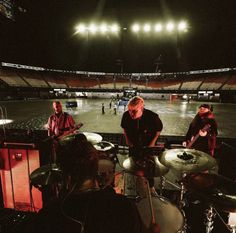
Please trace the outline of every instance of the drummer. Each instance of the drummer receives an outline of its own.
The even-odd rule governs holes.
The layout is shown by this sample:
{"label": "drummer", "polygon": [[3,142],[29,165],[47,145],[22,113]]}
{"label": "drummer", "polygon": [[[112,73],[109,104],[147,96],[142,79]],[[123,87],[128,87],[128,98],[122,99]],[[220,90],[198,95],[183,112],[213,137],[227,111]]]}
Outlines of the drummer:
{"label": "drummer", "polygon": [[117,194],[113,191],[105,189],[100,189],[96,180],[98,169],[98,151],[87,140],[83,134],[80,134],[66,145],[61,147],[59,155],[62,172],[68,179],[68,192],[62,200],[58,200],[50,203],[41,210],[40,210],[33,223],[31,223],[29,232],[40,233],[48,232],[46,233],[85,232],[98,232],[109,233],[113,232],[134,233],[142,233],[143,227],[136,205],[124,196]]}
{"label": "drummer", "polygon": [[[126,142],[130,149],[130,156],[142,156],[141,150],[145,147],[154,147],[159,136],[162,130],[163,126],[162,122],[157,114],[150,110],[144,108],[144,99],[138,96],[135,96],[129,100],[128,105],[128,110],[123,114],[121,122],[121,126],[123,130]],[[152,192],[155,193],[154,184],[154,179],[150,179],[149,182]]]}

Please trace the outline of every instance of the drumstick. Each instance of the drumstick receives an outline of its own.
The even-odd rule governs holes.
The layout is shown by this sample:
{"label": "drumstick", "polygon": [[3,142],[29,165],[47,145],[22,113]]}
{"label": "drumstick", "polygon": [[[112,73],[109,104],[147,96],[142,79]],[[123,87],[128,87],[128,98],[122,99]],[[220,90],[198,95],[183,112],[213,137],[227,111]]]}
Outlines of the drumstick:
{"label": "drumstick", "polygon": [[149,203],[151,214],[151,222],[152,224],[156,224],[156,222],[154,214],[154,210],[151,196],[150,188],[148,180],[144,177],[142,177],[144,180],[146,184],[148,197]]}

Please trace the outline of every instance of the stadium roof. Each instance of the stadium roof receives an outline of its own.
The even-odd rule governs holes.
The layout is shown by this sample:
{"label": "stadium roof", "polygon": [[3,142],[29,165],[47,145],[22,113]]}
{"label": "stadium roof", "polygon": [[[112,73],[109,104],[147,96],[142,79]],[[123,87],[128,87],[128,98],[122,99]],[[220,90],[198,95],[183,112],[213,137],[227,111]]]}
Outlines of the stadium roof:
{"label": "stadium roof", "polygon": [[[222,1],[218,0],[200,0],[196,1],[190,0],[116,0],[39,0],[17,0],[15,15],[15,20],[13,21],[1,16],[0,21],[0,60],[2,61],[57,69],[98,71],[103,72],[117,72],[123,69],[124,72],[153,72],[158,70],[163,72],[184,71],[203,69],[214,69],[226,67],[236,67],[236,38],[234,34],[236,27],[235,0]],[[169,20],[178,21],[184,19],[189,24],[188,33],[158,36],[138,34],[133,34],[129,29],[134,22],[146,23],[165,22]],[[81,37],[75,33],[75,25],[81,22],[87,23],[96,22],[118,23],[121,28],[119,35],[94,36],[88,33],[86,37]]]}

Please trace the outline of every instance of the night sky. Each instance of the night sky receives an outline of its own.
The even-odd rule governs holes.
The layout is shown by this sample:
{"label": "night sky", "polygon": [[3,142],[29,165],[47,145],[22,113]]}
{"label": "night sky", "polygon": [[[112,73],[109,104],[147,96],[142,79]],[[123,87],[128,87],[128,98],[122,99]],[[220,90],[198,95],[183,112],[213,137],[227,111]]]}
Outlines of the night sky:
{"label": "night sky", "polygon": [[[219,0],[136,0],[102,0],[98,1],[92,0],[17,0],[17,5],[27,11],[16,10],[14,22],[0,16],[0,60],[8,62],[39,66],[58,69],[115,72],[120,71],[120,67],[116,60],[123,60],[123,72],[155,72],[157,58],[162,63],[158,68],[163,72],[170,72],[229,67],[236,67],[236,0],[223,1]],[[137,36],[130,32],[130,25],[135,22],[155,22],[159,20],[165,22],[170,19],[177,20],[186,19],[190,27],[187,33],[167,37],[163,36]],[[97,21],[117,22],[123,28],[127,26],[128,30],[122,30],[118,37],[110,36],[105,37],[97,36],[80,37],[74,34],[75,26],[78,22],[90,22]]]}

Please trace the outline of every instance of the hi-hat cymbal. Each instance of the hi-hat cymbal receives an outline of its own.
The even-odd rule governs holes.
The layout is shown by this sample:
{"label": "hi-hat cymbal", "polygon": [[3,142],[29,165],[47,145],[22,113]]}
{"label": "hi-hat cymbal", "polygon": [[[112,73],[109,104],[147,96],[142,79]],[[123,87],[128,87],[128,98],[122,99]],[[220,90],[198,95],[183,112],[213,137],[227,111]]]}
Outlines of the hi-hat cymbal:
{"label": "hi-hat cymbal", "polygon": [[194,192],[205,200],[209,203],[226,212],[236,212],[236,182],[233,181],[223,176],[218,175],[214,174],[204,173],[191,173],[186,175],[183,179],[184,184],[187,189]]}
{"label": "hi-hat cymbal", "polygon": [[93,146],[99,151],[101,151],[105,152],[110,151],[115,148],[114,144],[111,143],[106,141],[102,141],[98,143]]}
{"label": "hi-hat cymbal", "polygon": [[89,142],[90,142],[94,145],[102,141],[102,136],[96,133],[86,132],[82,132],[76,131],[73,133],[65,136],[60,139],[60,144],[62,145],[66,145],[66,144],[74,139],[75,139],[76,135],[81,134],[85,135],[85,136]]}
{"label": "hi-hat cymbal", "polygon": [[217,164],[215,159],[209,155],[203,152],[193,149],[171,149],[163,152],[160,157],[160,162],[167,167],[171,169],[174,169],[180,171],[184,173],[193,172],[198,172],[206,170],[209,170],[216,166]]}
{"label": "hi-hat cymbal", "polygon": [[169,170],[168,168],[161,164],[157,156],[148,156],[150,157],[138,158],[130,157],[124,160],[123,165],[123,166],[126,171],[131,173],[137,176],[148,177],[157,177],[162,176],[168,172]]}
{"label": "hi-hat cymbal", "polygon": [[40,186],[53,184],[61,180],[61,171],[57,165],[55,164],[49,164],[42,166],[35,170],[30,174],[30,181],[33,186]]}

